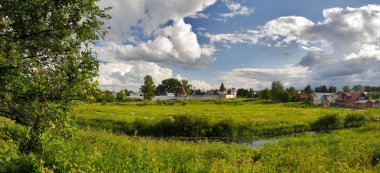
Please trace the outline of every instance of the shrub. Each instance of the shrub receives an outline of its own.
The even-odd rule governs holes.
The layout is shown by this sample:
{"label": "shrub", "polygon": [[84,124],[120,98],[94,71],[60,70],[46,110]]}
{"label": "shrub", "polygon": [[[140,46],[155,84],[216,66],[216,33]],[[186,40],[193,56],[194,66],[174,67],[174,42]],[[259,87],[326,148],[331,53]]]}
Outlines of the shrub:
{"label": "shrub", "polygon": [[221,121],[216,123],[212,128],[212,136],[219,137],[227,137],[231,138],[235,136],[234,135],[235,124],[233,120],[223,120]]}
{"label": "shrub", "polygon": [[345,121],[344,123],[344,127],[347,128],[354,127],[358,127],[362,126],[370,121],[369,117],[368,117],[363,114],[351,114],[347,115],[344,121]]}
{"label": "shrub", "polygon": [[372,158],[372,165],[374,166],[378,164],[379,162],[380,164],[380,145],[373,151]]}
{"label": "shrub", "polygon": [[328,114],[326,115],[321,117],[315,122],[311,124],[312,130],[319,131],[327,131],[331,130],[342,129],[344,125],[343,121],[342,120],[339,116],[338,114]]}

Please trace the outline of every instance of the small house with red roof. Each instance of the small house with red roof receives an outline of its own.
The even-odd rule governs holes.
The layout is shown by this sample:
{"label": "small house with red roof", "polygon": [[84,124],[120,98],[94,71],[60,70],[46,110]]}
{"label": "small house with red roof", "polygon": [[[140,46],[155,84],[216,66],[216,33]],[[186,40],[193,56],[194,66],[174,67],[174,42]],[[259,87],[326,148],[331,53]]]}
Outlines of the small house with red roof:
{"label": "small house with red roof", "polygon": [[362,92],[358,93],[350,92],[341,92],[343,93],[339,93],[336,99],[336,105],[340,106],[345,107],[353,108],[354,107],[354,103],[359,101],[368,100],[370,99]]}

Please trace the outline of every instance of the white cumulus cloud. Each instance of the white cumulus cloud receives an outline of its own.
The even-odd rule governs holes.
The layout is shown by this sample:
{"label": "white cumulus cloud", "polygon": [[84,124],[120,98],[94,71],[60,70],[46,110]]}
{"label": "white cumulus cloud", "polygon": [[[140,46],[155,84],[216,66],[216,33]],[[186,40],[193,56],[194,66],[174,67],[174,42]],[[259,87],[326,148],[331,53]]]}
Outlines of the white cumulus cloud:
{"label": "white cumulus cloud", "polygon": [[[239,33],[227,34],[211,34],[205,35],[210,38],[211,42],[221,42],[227,44],[232,44],[241,43],[270,45],[276,47],[283,47],[293,42],[299,44],[301,48],[311,52],[303,57],[299,64],[292,65],[292,68],[286,67],[278,69],[236,69],[226,73],[231,79],[235,78],[238,80],[256,82],[262,81],[263,83],[276,80],[293,83],[297,85],[299,81],[311,83],[326,83],[335,84],[339,86],[346,84],[355,84],[376,85],[380,84],[380,13],[380,5],[368,5],[357,8],[337,8],[325,9],[323,12],[324,20],[316,23],[309,20],[303,17],[297,16],[280,17],[268,22],[263,26],[247,31]],[[328,49],[319,47],[311,46],[320,44]],[[299,68],[303,69],[306,68],[306,71],[294,70]],[[299,74],[305,72],[303,76]],[[304,78],[309,80],[300,80]]]}

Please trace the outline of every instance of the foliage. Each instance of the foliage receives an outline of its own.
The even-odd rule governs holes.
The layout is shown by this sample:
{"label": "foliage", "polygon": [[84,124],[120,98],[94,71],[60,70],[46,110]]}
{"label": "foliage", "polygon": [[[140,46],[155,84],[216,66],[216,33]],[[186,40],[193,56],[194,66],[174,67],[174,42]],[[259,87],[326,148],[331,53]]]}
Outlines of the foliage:
{"label": "foliage", "polygon": [[355,85],[352,87],[352,91],[357,92],[364,92],[364,87],[361,85]]}
{"label": "foliage", "polygon": [[183,88],[186,93],[186,94],[190,94],[192,90],[191,87],[191,86],[188,81],[189,80],[183,79],[181,81],[181,87],[183,87]]}
{"label": "foliage", "polygon": [[249,90],[241,88],[237,90],[237,97],[242,98],[254,98],[255,96],[255,94],[252,88],[249,89]]}
{"label": "foliage", "polygon": [[258,98],[266,100],[269,100],[271,97],[271,91],[267,88],[266,88],[262,90],[258,93]]}
{"label": "foliage", "polygon": [[345,86],[344,85],[342,89],[343,91],[344,92],[351,92],[351,90],[350,86],[346,85]]}
{"label": "foliage", "polygon": [[286,93],[282,84],[280,81],[273,81],[272,83],[271,90],[271,94],[273,101],[278,101],[276,102],[285,101],[286,103],[287,99],[287,93]]}
{"label": "foliage", "polygon": [[367,92],[366,95],[371,99],[379,99],[380,97],[380,92]]}
{"label": "foliage", "polygon": [[362,126],[370,121],[370,118],[367,116],[363,114],[355,113],[350,113],[352,114],[348,114],[345,118],[344,123],[344,127],[348,128],[351,127],[358,127]]}
{"label": "foliage", "polygon": [[162,81],[161,84],[158,85],[156,89],[156,94],[159,95],[163,95],[169,93],[173,93],[177,94],[180,88],[181,84],[181,82],[177,79],[173,78],[169,78]]}
{"label": "foliage", "polygon": [[106,90],[96,89],[94,93],[92,94],[94,97],[96,102],[101,103],[105,103],[114,102],[116,99],[114,95],[110,91]]}
{"label": "foliage", "polygon": [[94,79],[97,75],[98,63],[91,49],[91,43],[103,37],[105,33],[103,26],[104,19],[111,17],[105,14],[104,10],[97,6],[95,0],[65,0],[61,1],[47,0],[43,1],[37,0],[1,0],[0,5],[0,14],[1,18],[0,35],[0,112],[17,123],[28,127],[29,133],[21,150],[25,152],[34,151],[40,151],[48,129],[52,128],[59,130],[66,127],[66,118],[69,114],[69,110],[74,100],[82,100],[87,98],[96,85]]}
{"label": "foliage", "polygon": [[316,122],[312,123],[311,128],[312,126],[312,130],[319,131],[327,131],[341,129],[344,127],[344,123],[341,117],[340,118],[338,114],[330,114],[323,116],[319,118]]}
{"label": "foliage", "polygon": [[291,102],[296,102],[300,101],[298,90],[297,90],[293,87],[289,87],[291,88],[287,88],[286,90],[288,94],[288,101]]}
{"label": "foliage", "polygon": [[337,92],[337,88],[334,86],[329,86],[328,91],[328,93],[336,93]]}
{"label": "foliage", "polygon": [[314,97],[314,93],[310,85],[307,85],[303,91],[306,95],[307,97],[304,103],[308,105],[313,105]]}
{"label": "foliage", "polygon": [[380,167],[373,161],[379,148],[380,139],[376,136],[380,134],[380,128],[379,123],[366,126],[359,129],[341,130],[323,134],[307,134],[299,136],[280,138],[274,142],[263,147],[256,154],[260,156],[255,165],[260,165],[258,172],[380,172]]}
{"label": "foliage", "polygon": [[121,102],[125,101],[126,96],[125,98],[125,92],[123,91],[119,91],[121,92],[117,92],[116,95],[116,101]]}
{"label": "foliage", "polygon": [[317,87],[316,87],[314,91],[317,93],[328,93],[329,90],[328,89],[326,85],[321,85]]}
{"label": "foliage", "polygon": [[144,78],[144,85],[141,86],[141,91],[143,94],[145,100],[152,100],[155,95],[155,92],[156,88],[154,84],[153,79],[150,75],[146,75]]}
{"label": "foliage", "polygon": [[[341,130],[323,134],[314,134],[308,133],[300,135],[282,137],[273,139],[263,139],[268,143],[256,148],[250,143],[229,143],[206,140],[199,140],[195,141],[189,140],[161,139],[133,137],[113,134],[106,131],[81,130],[70,140],[55,139],[46,142],[45,150],[40,154],[33,156],[20,156],[34,161],[38,160],[36,172],[50,171],[59,172],[379,172],[379,143],[380,127],[378,123],[372,123],[358,129]],[[18,159],[18,164],[32,162],[25,159]]]}

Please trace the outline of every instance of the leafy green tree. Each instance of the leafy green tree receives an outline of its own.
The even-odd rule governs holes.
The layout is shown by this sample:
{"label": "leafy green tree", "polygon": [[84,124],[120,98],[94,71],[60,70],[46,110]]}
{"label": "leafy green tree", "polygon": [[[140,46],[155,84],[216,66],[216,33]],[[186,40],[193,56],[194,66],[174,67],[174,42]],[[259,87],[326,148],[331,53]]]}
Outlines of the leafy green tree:
{"label": "leafy green tree", "polygon": [[206,94],[199,89],[195,91],[195,95],[203,95]]}
{"label": "leafy green tree", "polygon": [[343,86],[342,90],[345,92],[351,92],[350,86],[346,85],[344,86]]}
{"label": "leafy green tree", "polygon": [[287,88],[286,90],[288,94],[289,98],[289,101],[292,102],[296,102],[300,100],[298,92],[294,87],[289,87],[291,88]]}
{"label": "leafy green tree", "polygon": [[156,89],[156,94],[159,95],[163,95],[167,93],[173,93],[177,94],[181,86],[181,82],[177,79],[173,78],[169,78],[162,81],[161,84],[158,85]]}
{"label": "leafy green tree", "polygon": [[330,93],[336,93],[337,92],[337,88],[334,86],[329,86],[328,91]]}
{"label": "leafy green tree", "polygon": [[269,100],[271,97],[271,90],[270,90],[267,88],[264,89],[259,92],[259,97],[260,99]]}
{"label": "leafy green tree", "polygon": [[273,83],[272,81],[271,93],[272,99],[275,101],[282,101],[286,102],[286,100],[288,100],[286,91],[285,91],[283,86],[281,82],[279,81],[274,81]]}
{"label": "leafy green tree", "polygon": [[118,92],[116,94],[116,99],[115,97],[116,101],[121,102],[123,102],[125,99],[125,92],[123,91]]}
{"label": "leafy green tree", "polygon": [[352,88],[353,91],[356,92],[363,92],[364,91],[364,87],[361,85],[354,85]]}
{"label": "leafy green tree", "polygon": [[186,93],[189,94],[191,93],[191,87],[193,87],[189,84],[188,80],[183,79],[182,81],[181,79],[181,87],[183,87]]}
{"label": "leafy green tree", "polygon": [[132,94],[133,92],[126,89],[124,89],[125,96],[130,96],[131,92]]}
{"label": "leafy green tree", "polygon": [[141,86],[141,91],[143,94],[145,100],[152,100],[155,95],[155,92],[156,88],[154,84],[153,78],[149,75],[146,75],[144,78],[144,85]]}
{"label": "leafy green tree", "polygon": [[326,85],[321,85],[318,87],[316,87],[314,91],[317,93],[327,93],[328,91],[328,89]]}
{"label": "leafy green tree", "polygon": [[314,97],[314,93],[310,85],[307,85],[304,90],[304,93],[306,93],[307,97],[305,101],[305,104],[312,105],[313,105]]}
{"label": "leafy green tree", "polygon": [[237,90],[237,97],[244,98],[248,98],[249,93],[250,92],[246,89],[241,88]]}
{"label": "leafy green tree", "polygon": [[111,17],[104,13],[106,9],[102,9],[96,5],[97,0],[0,0],[0,115],[7,117],[28,128],[28,135],[21,143],[20,150],[25,153],[42,151],[43,141],[56,135],[48,132],[61,132],[68,126],[67,119],[70,113],[70,109],[74,101],[86,99],[90,97],[97,84],[94,79],[98,74],[99,63],[91,47],[93,42],[105,36],[104,20]]}

